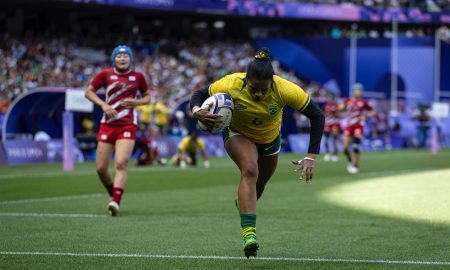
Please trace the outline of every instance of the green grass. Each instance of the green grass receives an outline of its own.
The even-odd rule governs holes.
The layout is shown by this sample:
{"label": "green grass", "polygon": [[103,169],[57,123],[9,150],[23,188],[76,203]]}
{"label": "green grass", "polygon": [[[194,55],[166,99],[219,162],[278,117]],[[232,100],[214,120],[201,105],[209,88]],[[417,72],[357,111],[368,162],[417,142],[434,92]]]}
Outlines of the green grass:
{"label": "green grass", "polygon": [[[353,193],[361,193],[362,199],[372,195],[368,190],[376,190],[378,177],[380,186],[387,185],[386,178],[402,179],[381,192],[388,194],[401,194],[416,189],[420,190],[420,199],[431,204],[449,196],[448,183],[450,178],[436,177],[437,171],[450,168],[450,151],[446,150],[434,156],[427,151],[409,151],[364,153],[361,174],[347,175],[343,159],[336,163],[317,162],[313,183],[307,184],[299,181],[290,160],[300,156],[281,155],[277,171],[258,204],[257,229],[260,248],[257,259],[244,259],[240,234],[239,217],[234,205],[239,174],[233,163],[227,158],[213,159],[211,169],[200,168],[181,170],[170,166],[142,168],[129,166],[129,184],[124,195],[119,216],[114,219],[106,215],[107,196],[96,175],[93,163],[76,164],[75,172],[63,173],[61,164],[0,166],[0,269],[450,269],[450,224],[443,222],[435,222],[395,212],[398,201],[379,198],[383,211],[353,204],[364,204],[364,200],[345,200]],[[57,216],[12,216],[12,213],[81,214],[92,215],[75,217]],[[435,188],[444,187],[436,197],[433,189],[421,189],[420,181],[427,187],[427,179]],[[432,212],[439,217],[450,213],[438,204],[434,208],[443,209],[441,213]],[[446,262],[447,264],[420,264],[420,262]],[[89,197],[66,197],[88,194],[93,194]],[[411,177],[417,173],[425,173],[418,178]],[[400,196],[400,202],[406,200],[407,196]],[[5,252],[25,252],[13,255]],[[332,191],[332,200],[328,195]],[[389,204],[393,210],[389,213]]]}

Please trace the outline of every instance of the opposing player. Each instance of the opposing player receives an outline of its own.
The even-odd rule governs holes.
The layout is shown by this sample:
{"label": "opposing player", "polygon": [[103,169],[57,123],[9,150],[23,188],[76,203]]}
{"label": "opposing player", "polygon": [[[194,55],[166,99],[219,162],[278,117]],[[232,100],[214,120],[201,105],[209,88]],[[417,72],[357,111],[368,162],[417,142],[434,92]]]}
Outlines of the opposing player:
{"label": "opposing player", "polygon": [[[325,138],[325,152],[324,161],[334,161],[334,162],[338,161],[338,150],[337,146],[338,138],[341,132],[340,121],[340,113],[338,109],[338,105],[333,94],[329,94],[328,99],[324,106],[325,122],[324,132]],[[331,153],[330,144],[330,136],[333,144],[333,150]]]}
{"label": "opposing player", "polygon": [[[107,208],[110,215],[114,216],[118,214],[120,202],[127,183],[127,165],[133,150],[136,138],[137,118],[133,107],[150,103],[150,96],[146,80],[142,73],[132,71],[133,57],[130,47],[119,45],[113,50],[111,58],[113,67],[102,71],[96,75],[86,90],[85,95],[87,99],[101,107],[104,113],[98,133],[97,138],[98,143],[97,147],[96,164],[96,169],[101,181],[107,190],[111,198]],[[113,153],[115,154],[114,163],[115,172],[114,181],[108,169],[110,160]],[[102,88],[105,90],[105,102],[95,93]],[[140,92],[141,98],[137,99],[137,92]]]}
{"label": "opposing player", "polygon": [[[357,83],[352,86],[352,97],[345,99],[342,104],[339,105],[339,109],[347,111],[347,117],[346,126],[344,131],[343,142],[344,153],[348,160],[348,164],[347,169],[349,173],[354,174],[359,173],[360,159],[360,147],[364,134],[364,123],[368,112],[373,110],[367,101],[362,98],[362,94],[364,89],[363,84]],[[353,153],[350,152],[350,145],[352,142],[352,147]]]}
{"label": "opposing player", "polygon": [[182,168],[186,168],[186,164],[193,166],[197,166],[197,153],[200,149],[204,162],[204,167],[209,169],[210,163],[206,151],[206,147],[204,142],[199,136],[197,130],[193,130],[190,135],[186,136],[182,139],[178,145],[178,152],[173,159],[173,164]]}
{"label": "opposing player", "polygon": [[316,155],[319,151],[324,125],[324,116],[322,112],[310,99],[306,92],[297,85],[274,74],[268,48],[262,48],[248,65],[246,73],[236,73],[226,76],[210,85],[208,89],[199,90],[192,95],[190,102],[194,117],[205,124],[211,127],[220,121],[221,115],[211,114],[206,110],[201,108],[202,103],[211,95],[218,93],[228,93],[234,100],[234,111],[230,126],[222,132],[226,151],[239,169],[241,176],[238,191],[238,197],[237,204],[239,209],[244,245],[244,253],[246,257],[256,256],[259,247],[256,236],[256,210],[257,200],[262,196],[265,186],[275,171],[277,165],[281,142],[280,130],[283,108],[287,105],[297,110],[309,118],[311,126],[308,154],[302,159],[291,162],[297,166],[296,170],[300,172],[300,180],[304,179],[309,183],[312,179]]}

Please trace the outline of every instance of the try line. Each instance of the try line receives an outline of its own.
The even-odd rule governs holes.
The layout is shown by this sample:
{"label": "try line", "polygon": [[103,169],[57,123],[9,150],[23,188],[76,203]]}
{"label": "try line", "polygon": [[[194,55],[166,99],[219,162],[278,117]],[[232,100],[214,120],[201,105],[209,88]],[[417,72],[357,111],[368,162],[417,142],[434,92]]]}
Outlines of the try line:
{"label": "try line", "polygon": [[[182,255],[169,255],[147,254],[118,254],[96,253],[69,253],[47,252],[26,252],[4,251],[0,251],[0,255],[6,255],[51,256],[83,257],[97,257],[140,258],[174,259],[179,259],[222,260],[249,260],[243,257],[221,256],[204,256]],[[257,257],[256,260],[269,261],[289,261],[293,262],[297,261],[304,262],[316,262],[347,263],[362,263],[385,264],[424,265],[450,265],[450,261],[422,261],[408,260],[404,261],[400,260],[380,260],[358,259],[321,258],[294,258],[272,257]]]}

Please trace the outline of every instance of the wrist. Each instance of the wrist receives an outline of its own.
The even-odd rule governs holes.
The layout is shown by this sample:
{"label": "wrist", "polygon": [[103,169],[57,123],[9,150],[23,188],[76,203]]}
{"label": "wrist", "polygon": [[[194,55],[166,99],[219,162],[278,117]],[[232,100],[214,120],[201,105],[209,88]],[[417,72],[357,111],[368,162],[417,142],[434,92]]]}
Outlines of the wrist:
{"label": "wrist", "polygon": [[199,106],[194,106],[192,109],[192,114],[194,114],[200,110],[203,109]]}

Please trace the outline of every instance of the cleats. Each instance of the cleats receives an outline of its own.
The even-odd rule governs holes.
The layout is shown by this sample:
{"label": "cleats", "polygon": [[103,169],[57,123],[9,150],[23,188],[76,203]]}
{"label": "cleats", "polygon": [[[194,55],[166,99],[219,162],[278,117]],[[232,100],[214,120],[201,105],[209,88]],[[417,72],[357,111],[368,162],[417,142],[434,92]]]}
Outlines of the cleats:
{"label": "cleats", "polygon": [[325,162],[327,162],[331,160],[331,156],[329,154],[325,154],[324,159]]}
{"label": "cleats", "polygon": [[351,163],[349,163],[347,167],[347,171],[351,174],[357,174],[359,171],[359,169]]}
{"label": "cleats", "polygon": [[251,256],[255,257],[257,256],[257,252],[259,248],[259,245],[256,239],[252,236],[247,236],[249,237],[244,237],[244,243],[243,250],[246,257],[248,258]]}
{"label": "cleats", "polygon": [[331,155],[331,161],[333,162],[337,162],[339,160],[337,155],[333,155],[332,157]]}
{"label": "cleats", "polygon": [[112,216],[116,216],[118,214],[119,210],[119,206],[116,201],[112,201],[110,202],[109,202],[107,207],[108,211],[108,213]]}

